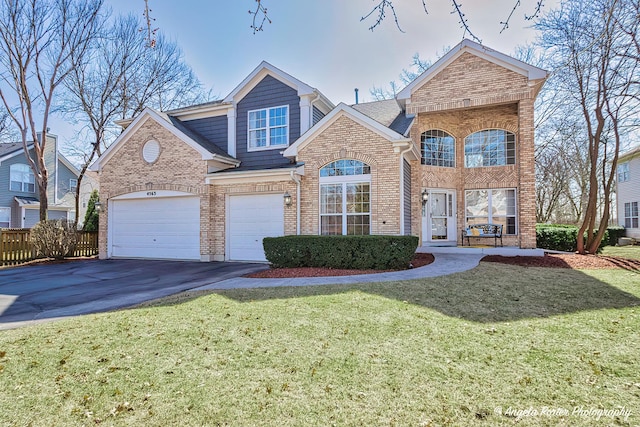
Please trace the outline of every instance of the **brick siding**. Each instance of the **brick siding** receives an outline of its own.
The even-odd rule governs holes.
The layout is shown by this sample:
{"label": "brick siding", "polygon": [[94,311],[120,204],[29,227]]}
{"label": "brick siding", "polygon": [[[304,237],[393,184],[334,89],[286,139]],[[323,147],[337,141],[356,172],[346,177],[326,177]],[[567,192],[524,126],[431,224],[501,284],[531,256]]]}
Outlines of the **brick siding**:
{"label": "brick siding", "polygon": [[[103,167],[99,176],[102,211],[100,215],[99,248],[101,258],[107,258],[107,230],[108,200],[119,195],[140,191],[163,190],[180,191],[200,196],[201,226],[200,238],[202,255],[208,255],[210,234],[212,227],[210,219],[210,189],[204,183],[204,176],[206,172],[206,163],[198,152],[155,121],[149,119],[129,137],[124,145],[122,144]],[[156,140],[160,145],[160,156],[154,164],[148,164],[142,157],[142,148],[148,140]]]}

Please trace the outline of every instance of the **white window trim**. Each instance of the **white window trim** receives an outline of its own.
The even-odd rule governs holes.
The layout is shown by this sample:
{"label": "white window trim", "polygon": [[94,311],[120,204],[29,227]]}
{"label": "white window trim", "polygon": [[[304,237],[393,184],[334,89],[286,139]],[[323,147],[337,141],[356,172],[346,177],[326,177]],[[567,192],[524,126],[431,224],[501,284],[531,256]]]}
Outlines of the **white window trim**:
{"label": "white window trim", "polygon": [[[346,209],[346,184],[364,183],[369,184],[369,212],[366,213],[369,217],[370,235],[371,233],[371,217],[372,213],[371,190],[371,174],[351,175],[346,175],[323,177],[319,177],[318,206],[318,234],[322,235],[322,218],[323,214],[321,213],[322,207],[321,194],[320,187],[325,184],[342,184],[342,208],[343,212],[339,214],[342,221],[342,235],[347,235],[347,217],[349,215]],[[328,214],[325,216],[339,216],[336,214]],[[359,213],[356,215],[365,215],[365,213]]]}
{"label": "white window trim", "polygon": [[[487,168],[500,167],[513,166],[518,163],[518,139],[516,133],[510,131],[505,129],[499,128],[489,128],[485,129],[479,130],[470,134],[463,138],[463,145],[462,147],[464,164],[464,168],[472,169],[479,168]],[[509,158],[507,154],[507,146],[508,142],[505,141],[505,165],[488,165],[472,166],[468,166],[467,161],[466,147],[467,145],[467,138],[479,133],[492,130],[497,130],[505,132],[505,133],[514,135],[514,152],[513,163],[508,163]],[[479,154],[482,156],[482,153]],[[484,157],[481,158],[484,160]]]}
{"label": "white window trim", "polygon": [[[9,192],[17,192],[34,194],[36,192],[35,175],[29,166],[29,165],[21,163],[17,163],[10,165],[9,178]],[[25,172],[21,171],[20,173],[22,174],[21,181],[15,181],[11,179],[11,169],[15,166],[25,166],[27,169],[27,179],[32,176],[34,183],[24,182]],[[17,191],[12,189],[11,186],[12,182],[21,182],[21,190]],[[34,188],[33,191],[29,191],[28,188],[25,191],[25,185],[29,185],[32,184]]]}
{"label": "white window trim", "polygon": [[[625,162],[618,165],[617,175],[618,179],[618,183],[626,182],[629,181],[629,162]],[[621,179],[621,175],[623,178],[625,179]]]}
{"label": "white window trim", "polygon": [[[432,128],[434,129],[429,129],[425,131],[420,134],[420,165],[423,166],[446,168],[450,169],[456,167],[457,138],[456,138],[448,132],[437,128]],[[453,140],[453,166],[435,165],[428,165],[424,163],[425,160],[423,147],[424,143],[422,139],[424,134],[428,132],[434,132],[432,131],[440,132],[444,133],[447,137],[451,137]]]}
{"label": "white window trim", "polygon": [[[73,191],[76,187],[77,189],[78,184],[78,180],[76,179],[70,178],[69,181],[69,187],[70,191]],[[73,183],[75,180],[75,185],[73,185]]]}
{"label": "white window trim", "polygon": [[[625,202],[623,206],[624,212],[624,220],[625,228],[637,229],[639,227],[633,227],[633,219],[635,218],[639,224],[640,227],[640,212],[639,213],[638,211],[639,215],[633,215],[633,205],[636,204],[636,210],[640,211],[640,207],[639,208],[640,203],[636,202]],[[629,206],[629,211],[630,215],[628,217],[627,215],[626,208],[628,204]],[[628,218],[630,225],[629,227],[626,226],[627,220]]]}
{"label": "white window trim", "polygon": [[[519,235],[518,193],[516,188],[483,188],[479,189],[464,189],[464,199],[465,207],[463,219],[466,228],[468,215],[467,217],[467,200],[466,191],[487,191],[488,197],[488,214],[487,219],[488,223],[492,223],[492,191],[501,191],[510,190],[514,191],[515,211],[514,215],[506,215],[507,218],[513,216],[515,217],[515,234],[507,234],[507,230],[503,230],[503,236],[515,236]],[[476,218],[478,217],[471,216],[471,218]]]}
{"label": "white window trim", "polygon": [[[266,151],[266,150],[283,149],[290,145],[290,106],[287,104],[283,105],[275,106],[251,110],[247,111],[247,152]],[[270,110],[277,109],[280,108],[286,108],[286,131],[287,144],[270,145],[270,131],[271,127],[269,126]],[[260,130],[262,129],[266,129],[266,146],[262,147],[251,147],[250,138],[250,132],[253,130]],[[250,115],[254,112],[262,111],[266,111],[266,127],[262,128],[251,129],[250,124]],[[282,126],[274,126],[277,127],[284,127]]]}
{"label": "white window trim", "polygon": [[[8,219],[8,224],[6,228],[10,228],[11,226],[11,207],[8,207],[0,206],[0,210],[7,210],[9,214]],[[1,226],[0,228],[2,228]]]}

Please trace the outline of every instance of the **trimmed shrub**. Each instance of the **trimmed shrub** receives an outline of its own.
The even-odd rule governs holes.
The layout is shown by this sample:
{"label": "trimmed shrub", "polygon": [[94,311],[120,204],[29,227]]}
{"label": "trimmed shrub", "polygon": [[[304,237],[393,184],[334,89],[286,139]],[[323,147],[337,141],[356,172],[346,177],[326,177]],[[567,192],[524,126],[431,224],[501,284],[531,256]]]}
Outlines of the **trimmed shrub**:
{"label": "trimmed shrub", "polygon": [[302,235],[298,236],[269,237],[262,239],[266,257],[274,268],[293,267],[315,267],[341,269],[403,269],[408,267],[418,245],[419,238],[415,236],[390,236],[384,235],[348,236],[331,236]]}
{"label": "trimmed shrub", "polygon": [[[578,226],[559,224],[536,224],[536,247],[544,249],[555,250],[569,252],[575,252],[577,249],[577,238]],[[600,252],[604,246],[608,245],[610,240],[608,231],[606,231],[597,251]]]}
{"label": "trimmed shrub", "polygon": [[30,238],[36,252],[37,256],[50,258],[61,259],[72,254],[76,248],[78,240],[78,234],[74,222],[63,220],[46,220],[38,222],[31,230]]}
{"label": "trimmed shrub", "polygon": [[545,224],[538,224],[536,227],[536,244],[538,248],[570,252],[575,252],[577,247],[577,233],[578,229],[577,226]]}
{"label": "trimmed shrub", "polygon": [[608,236],[608,245],[610,246],[614,246],[618,245],[619,238],[624,237],[625,235],[625,228],[621,226],[610,226],[607,228]]}

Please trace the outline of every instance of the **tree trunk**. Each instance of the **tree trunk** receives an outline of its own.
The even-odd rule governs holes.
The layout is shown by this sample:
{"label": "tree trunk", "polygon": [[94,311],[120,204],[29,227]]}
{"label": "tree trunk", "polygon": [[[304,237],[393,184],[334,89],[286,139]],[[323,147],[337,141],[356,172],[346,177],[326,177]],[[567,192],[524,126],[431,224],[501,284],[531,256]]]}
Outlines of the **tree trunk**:
{"label": "tree trunk", "polygon": [[39,201],[40,205],[39,216],[40,221],[44,221],[47,220],[48,204],[48,197],[47,193],[48,183],[48,173],[46,168],[43,164],[41,167],[40,176],[38,180],[39,194]]}

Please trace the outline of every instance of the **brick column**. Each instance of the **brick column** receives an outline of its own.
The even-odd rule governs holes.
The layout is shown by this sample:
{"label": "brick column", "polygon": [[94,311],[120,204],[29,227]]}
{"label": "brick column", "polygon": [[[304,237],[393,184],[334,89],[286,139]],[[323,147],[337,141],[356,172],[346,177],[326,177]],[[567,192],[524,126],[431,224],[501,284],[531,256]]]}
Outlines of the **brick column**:
{"label": "brick column", "polygon": [[535,229],[536,219],[535,206],[536,202],[535,189],[534,133],[534,99],[522,99],[518,105],[519,133],[518,137],[519,169],[518,208],[519,224],[520,248],[536,248],[536,233]]}

